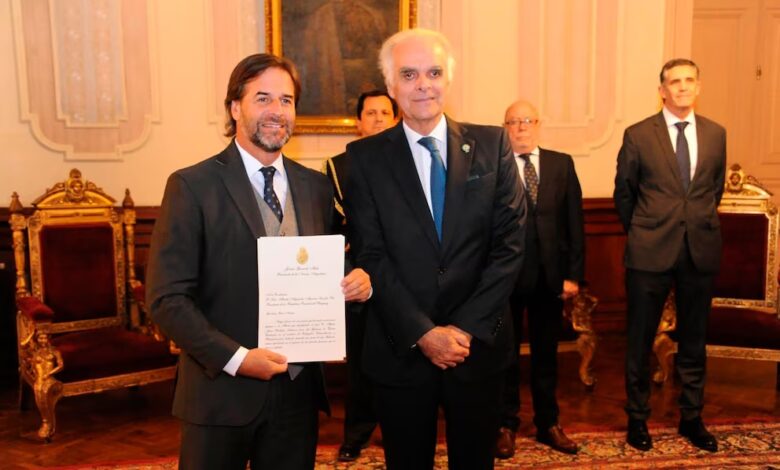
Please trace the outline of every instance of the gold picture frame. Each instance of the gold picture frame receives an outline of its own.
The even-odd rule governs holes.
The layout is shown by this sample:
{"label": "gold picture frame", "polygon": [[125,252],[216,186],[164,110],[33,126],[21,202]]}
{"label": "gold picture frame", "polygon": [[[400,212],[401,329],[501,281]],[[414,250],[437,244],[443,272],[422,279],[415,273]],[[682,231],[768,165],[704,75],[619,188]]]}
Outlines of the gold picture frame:
{"label": "gold picture frame", "polygon": [[[382,42],[396,31],[416,27],[417,12],[415,0],[265,0],[266,52],[290,58],[299,69],[303,89],[298,103],[295,134],[350,134],[355,132],[355,103],[359,94],[374,88],[384,89],[384,83],[379,72],[377,55]],[[285,36],[285,31],[296,32]]]}

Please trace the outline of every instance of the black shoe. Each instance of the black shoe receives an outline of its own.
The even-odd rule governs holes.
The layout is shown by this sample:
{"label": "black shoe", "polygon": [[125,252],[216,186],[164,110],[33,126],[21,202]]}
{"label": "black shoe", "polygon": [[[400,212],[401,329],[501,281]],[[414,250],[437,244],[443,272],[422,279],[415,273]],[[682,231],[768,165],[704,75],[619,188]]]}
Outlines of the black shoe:
{"label": "black shoe", "polygon": [[515,453],[515,441],[516,435],[514,431],[506,427],[500,427],[496,444],[495,456],[500,459],[508,459],[513,457]]}
{"label": "black shoe", "polygon": [[718,449],[717,439],[706,429],[700,417],[689,420],[685,420],[681,419],[678,430],[679,434],[689,439],[689,441],[696,447],[711,452],[716,452]]}
{"label": "black shoe", "polygon": [[650,450],[653,446],[651,437],[648,430],[645,420],[635,419],[629,418],[626,442],[631,446],[639,450],[644,451]]}
{"label": "black shoe", "polygon": [[358,446],[344,444],[340,446],[338,453],[338,461],[346,462],[350,462],[354,461],[358,459],[362,451],[362,447],[358,445]]}

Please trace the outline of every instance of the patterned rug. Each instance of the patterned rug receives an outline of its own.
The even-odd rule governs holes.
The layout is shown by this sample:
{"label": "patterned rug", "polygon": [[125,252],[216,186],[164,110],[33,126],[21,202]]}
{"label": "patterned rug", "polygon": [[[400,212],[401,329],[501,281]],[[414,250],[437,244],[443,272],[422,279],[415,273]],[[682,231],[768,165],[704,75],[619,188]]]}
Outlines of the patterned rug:
{"label": "patterned rug", "polygon": [[[634,469],[694,468],[699,469],[780,469],[780,423],[739,424],[712,425],[707,427],[719,439],[719,450],[716,454],[699,450],[689,444],[687,440],[678,436],[675,428],[651,428],[654,444],[652,451],[640,452],[625,444],[625,432],[594,432],[570,433],[571,437],[581,445],[578,455],[571,456],[554,451],[527,437],[520,437],[517,442],[517,453],[512,460],[496,460],[496,469],[564,469],[571,468]],[[367,448],[356,462],[342,463],[336,460],[337,446],[319,446],[317,454],[316,470],[335,469],[385,469],[382,449],[374,446]],[[175,457],[151,461],[60,467],[61,470],[173,470],[177,468]],[[436,457],[436,469],[447,469],[446,446],[438,445]]]}

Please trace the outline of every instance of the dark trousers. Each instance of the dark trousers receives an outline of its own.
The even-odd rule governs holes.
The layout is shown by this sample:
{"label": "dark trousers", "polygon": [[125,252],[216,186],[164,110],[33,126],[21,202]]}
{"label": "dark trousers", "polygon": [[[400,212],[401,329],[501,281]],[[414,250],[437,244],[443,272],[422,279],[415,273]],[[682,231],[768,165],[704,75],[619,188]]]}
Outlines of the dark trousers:
{"label": "dark trousers", "polygon": [[[299,470],[314,468],[318,430],[318,411],[315,398],[316,388],[320,386],[315,376],[317,366],[306,366],[293,382],[287,373],[277,375],[271,379],[267,399],[260,413],[249,424],[242,426],[211,426],[182,422],[179,469],[183,470],[198,469],[227,469],[244,470],[248,461],[253,469],[280,469]],[[231,400],[228,395],[224,400]]]}
{"label": "dark trousers", "polygon": [[343,444],[356,447],[362,447],[368,442],[374,429],[377,425],[377,419],[373,407],[373,398],[371,384],[361,367],[361,361],[365,331],[365,314],[364,303],[348,303],[347,308],[347,320],[346,325],[347,347],[348,388],[345,406],[344,439]]}
{"label": "dark trousers", "polygon": [[628,269],[626,273],[626,287],[628,300],[627,325],[627,350],[625,380],[627,399],[625,410],[630,418],[644,420],[649,417],[650,375],[649,358],[665,300],[672,286],[676,288],[676,305],[677,313],[676,336],[678,343],[676,366],[682,385],[679,402],[682,419],[699,418],[703,405],[706,359],[706,332],[713,291],[714,273],[701,273],[692,262],[686,240],[675,265],[671,270],[659,273]]}
{"label": "dark trousers", "polygon": [[504,373],[476,381],[462,382],[449,373],[436,371],[428,383],[406,387],[392,387],[374,383],[378,416],[383,438],[387,470],[429,470],[434,468],[434,459],[437,436],[437,424],[440,405],[443,410],[446,423],[446,436],[449,468],[473,470],[492,469],[494,464],[494,444],[499,422],[499,409],[498,405]]}
{"label": "dark trousers", "polygon": [[534,424],[538,430],[544,430],[558,423],[559,408],[556,397],[557,377],[557,347],[561,329],[563,304],[558,292],[549,288],[541,268],[537,275],[536,288],[524,294],[518,290],[512,296],[510,300],[514,323],[516,357],[507,372],[502,399],[501,426],[517,431],[519,426],[520,394],[520,373],[519,352],[523,327],[523,313],[527,310],[528,319],[531,366],[531,391],[534,414]]}

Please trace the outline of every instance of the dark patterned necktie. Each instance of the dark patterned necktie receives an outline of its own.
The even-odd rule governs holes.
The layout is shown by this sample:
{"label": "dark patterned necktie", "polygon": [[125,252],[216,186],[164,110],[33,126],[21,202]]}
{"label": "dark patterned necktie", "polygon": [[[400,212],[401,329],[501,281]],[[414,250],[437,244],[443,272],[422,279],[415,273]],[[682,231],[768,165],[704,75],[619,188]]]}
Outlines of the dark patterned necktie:
{"label": "dark patterned necktie", "polygon": [[687,192],[690,181],[690,169],[691,171],[690,156],[688,142],[685,136],[684,131],[689,122],[682,122],[674,123],[678,131],[676,142],[676,156],[681,175],[682,182],[685,192]]}
{"label": "dark patterned necktie", "polygon": [[280,202],[273,188],[273,178],[276,171],[276,167],[262,167],[260,170],[264,177],[264,187],[263,198],[272,211],[276,216],[279,222],[281,223],[283,216],[283,214]]}
{"label": "dark patterned necktie", "polygon": [[431,158],[430,187],[433,218],[439,240],[441,240],[446,181],[446,170],[443,163],[442,157],[433,137],[428,136],[420,139],[418,142],[429,151]]}
{"label": "dark patterned necktie", "polygon": [[533,204],[535,206],[537,202],[539,182],[535,168],[531,162],[530,159],[531,154],[522,154],[518,156],[524,161],[524,176],[525,186]]}

